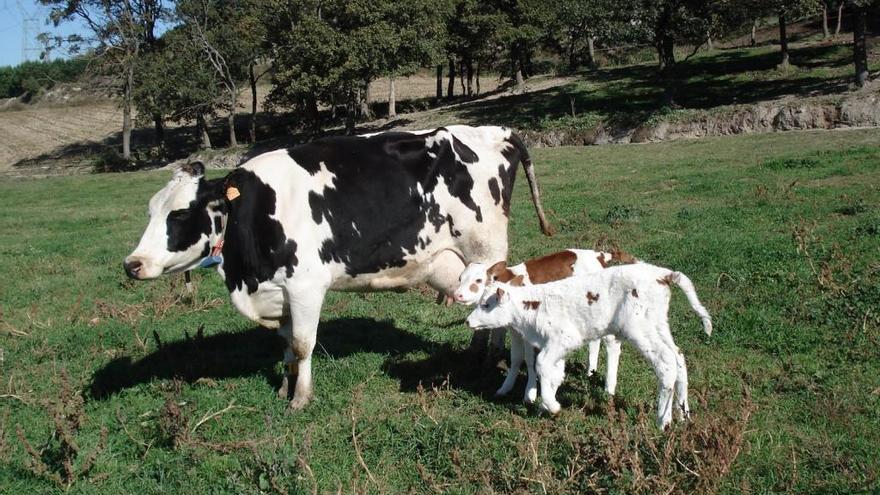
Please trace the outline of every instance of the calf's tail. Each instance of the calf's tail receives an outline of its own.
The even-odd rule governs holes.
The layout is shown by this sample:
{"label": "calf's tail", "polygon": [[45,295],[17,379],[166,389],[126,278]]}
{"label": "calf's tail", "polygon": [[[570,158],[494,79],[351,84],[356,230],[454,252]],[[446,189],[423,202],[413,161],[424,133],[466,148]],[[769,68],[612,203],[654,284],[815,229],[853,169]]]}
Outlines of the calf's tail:
{"label": "calf's tail", "polygon": [[685,294],[693,310],[702,320],[704,330],[707,335],[711,336],[713,328],[711,317],[706,309],[699,300],[694,286],[689,278],[684,274],[680,272],[671,272],[671,279]]}
{"label": "calf's tail", "polygon": [[528,151],[523,141],[517,134],[512,132],[509,139],[510,143],[519,151],[521,161],[530,190],[532,199],[539,221],[542,233],[550,237],[555,231],[546,218],[541,202],[537,180],[534,173],[534,168]]}

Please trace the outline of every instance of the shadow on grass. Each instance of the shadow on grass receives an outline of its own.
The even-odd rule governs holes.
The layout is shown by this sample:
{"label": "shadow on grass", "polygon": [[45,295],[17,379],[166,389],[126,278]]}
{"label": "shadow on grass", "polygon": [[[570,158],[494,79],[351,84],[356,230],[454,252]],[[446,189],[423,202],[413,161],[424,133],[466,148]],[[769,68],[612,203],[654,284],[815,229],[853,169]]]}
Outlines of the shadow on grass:
{"label": "shadow on grass", "polygon": [[[257,327],[243,332],[221,332],[213,335],[189,337],[176,341],[158,344],[158,349],[137,361],[127,356],[115,359],[94,372],[89,389],[89,396],[100,401],[125,389],[157,379],[177,379],[190,383],[202,378],[221,379],[262,374],[275,387],[282,381],[277,366],[282,360],[285,341],[273,330]],[[320,323],[318,331],[318,343],[315,353],[325,353],[335,359],[359,353],[376,353],[397,356],[427,349],[432,344],[416,335],[397,328],[390,322],[364,318],[342,318]]]}

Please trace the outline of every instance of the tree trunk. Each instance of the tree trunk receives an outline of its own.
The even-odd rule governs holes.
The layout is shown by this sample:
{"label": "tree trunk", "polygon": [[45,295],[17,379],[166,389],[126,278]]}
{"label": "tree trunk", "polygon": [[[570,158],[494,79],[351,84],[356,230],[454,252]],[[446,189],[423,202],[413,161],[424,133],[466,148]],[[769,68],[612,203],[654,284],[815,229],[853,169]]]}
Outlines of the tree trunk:
{"label": "tree trunk", "polygon": [[360,94],[360,89],[357,89],[354,94],[349,92],[346,104],[346,112],[345,127],[347,135],[353,135],[355,131],[356,110],[361,99]]}
{"label": "tree trunk", "polygon": [[869,75],[867,61],[866,30],[867,6],[855,4],[852,15],[853,23],[853,48],[855,72],[855,79],[856,83],[859,87],[863,87],[867,84]]}
{"label": "tree trunk", "polygon": [[476,67],[476,75],[475,79],[476,91],[476,95],[477,95],[481,94],[480,79],[481,64],[478,60]]}
{"label": "tree trunk", "polygon": [[575,72],[577,68],[577,64],[575,48],[575,38],[573,34],[569,32],[568,57],[568,71],[571,73]]}
{"label": "tree trunk", "polygon": [[368,120],[372,119],[372,114],[370,106],[370,82],[365,80],[363,87],[362,96],[360,106],[360,110],[361,118]]}
{"label": "tree trunk", "polygon": [[254,62],[249,65],[249,81],[252,95],[251,116],[249,135],[251,143],[256,143],[256,119],[258,99],[257,96],[257,82],[254,70]]}
{"label": "tree trunk", "polygon": [[443,65],[439,63],[436,67],[436,99],[439,101],[443,96],[442,80],[443,76]]}
{"label": "tree trunk", "polygon": [[388,117],[394,117],[397,115],[396,108],[395,81],[393,76],[389,76],[389,84]]}
{"label": "tree trunk", "polygon": [[212,146],[209,134],[208,135],[207,125],[204,114],[198,114],[196,120],[196,132],[197,138],[200,142],[200,149],[211,149]]}
{"label": "tree trunk", "polygon": [[823,1],[822,6],[822,17],[823,25],[822,23],[823,31],[823,39],[827,39],[830,37],[830,33],[828,23],[828,10],[827,5]]}
{"label": "tree trunk", "polygon": [[756,46],[756,32],[758,25],[759,21],[758,19],[754,19],[751,30],[750,44],[751,48]]}
{"label": "tree trunk", "polygon": [[844,1],[840,1],[838,8],[837,24],[836,25],[835,36],[839,35],[841,30],[842,18],[844,5]]}
{"label": "tree trunk", "polygon": [[516,87],[517,91],[523,90],[524,82],[523,63],[522,56],[516,50],[514,53],[515,74],[514,78],[515,78]]}
{"label": "tree trunk", "polygon": [[448,60],[449,69],[447,89],[447,99],[451,99],[454,95],[455,77],[456,72],[455,67],[455,60],[451,56]]}
{"label": "tree trunk", "polygon": [[123,105],[123,124],[122,137],[123,141],[122,148],[122,154],[124,159],[129,160],[131,157],[131,144],[132,122],[131,111],[133,84],[133,74],[134,68],[132,63],[126,67],[126,79],[124,84]]}
{"label": "tree trunk", "polygon": [[715,50],[714,49],[713,40],[710,32],[707,31],[706,35],[707,47],[709,51]]}
{"label": "tree trunk", "polygon": [[472,59],[467,59],[465,66],[467,79],[467,94],[469,97],[474,95],[473,90],[474,68]]}
{"label": "tree trunk", "polygon": [[670,73],[675,65],[674,44],[674,39],[671,33],[671,25],[670,27],[672,13],[668,5],[663,11],[657,22],[655,34],[655,42],[658,55],[659,71],[663,74]]}
{"label": "tree trunk", "polygon": [[461,88],[461,95],[467,95],[467,90],[465,84],[465,62],[462,60],[459,64],[459,80]]}
{"label": "tree trunk", "polygon": [[[313,94],[311,94],[306,97],[305,104],[305,108],[306,118],[312,128],[317,129],[319,128],[319,115],[317,99]],[[331,103],[333,110],[335,117],[335,104]]]}
{"label": "tree trunk", "polygon": [[780,38],[781,59],[780,68],[786,69],[790,66],[789,59],[788,42],[786,32],[786,19],[784,14],[780,14],[778,18]]}
{"label": "tree trunk", "polygon": [[229,104],[230,106],[228,118],[229,136],[229,146],[234,147],[238,145],[235,130],[235,112],[237,101],[237,92],[234,85],[230,85],[230,99]]}
{"label": "tree trunk", "polygon": [[595,37],[591,35],[587,37],[588,49],[588,53],[589,59],[588,63],[591,68],[595,68],[597,65],[595,54],[595,49],[594,45]]}
{"label": "tree trunk", "polygon": [[155,145],[163,151],[165,147],[165,137],[164,122],[161,114],[157,113],[153,113],[152,116],[154,124],[155,134]]}

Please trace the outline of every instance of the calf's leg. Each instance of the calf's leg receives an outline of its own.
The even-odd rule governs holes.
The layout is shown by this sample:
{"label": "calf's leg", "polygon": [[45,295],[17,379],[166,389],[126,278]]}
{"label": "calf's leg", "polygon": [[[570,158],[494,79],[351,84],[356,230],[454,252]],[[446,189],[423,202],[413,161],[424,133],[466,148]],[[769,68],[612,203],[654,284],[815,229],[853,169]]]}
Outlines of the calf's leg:
{"label": "calf's leg", "polygon": [[639,321],[637,325],[630,325],[625,335],[642,355],[649,361],[658,379],[657,422],[658,427],[663,429],[671,423],[673,404],[673,388],[678,377],[678,363],[675,352],[661,339],[653,324],[645,321]]}
{"label": "calf's leg", "polygon": [[541,407],[554,416],[558,414],[561,409],[561,406],[555,397],[556,391],[561,384],[564,377],[564,361],[560,366],[560,362],[564,356],[566,350],[552,343],[548,343],[539,353],[536,360],[536,368],[540,383],[540,391],[542,400]]}
{"label": "calf's leg", "polygon": [[523,339],[524,353],[524,357],[527,369],[527,381],[523,401],[526,403],[530,404],[534,403],[537,398],[537,375],[535,367],[536,356],[535,349],[529,342]]}
{"label": "calf's leg", "polygon": [[617,379],[619,362],[621,351],[621,342],[612,335],[604,336],[606,355],[606,371],[605,390],[610,395],[614,395],[616,391]]}
{"label": "calf's leg", "polygon": [[600,339],[589,340],[588,347],[588,376],[592,376],[596,372],[598,368],[598,361],[600,349],[600,345],[601,341]]}
{"label": "calf's leg", "polygon": [[524,347],[528,343],[525,343],[518,333],[511,329],[509,332],[511,344],[510,362],[504,382],[501,386],[495,393],[496,396],[502,396],[507,394],[514,386],[523,361]]}

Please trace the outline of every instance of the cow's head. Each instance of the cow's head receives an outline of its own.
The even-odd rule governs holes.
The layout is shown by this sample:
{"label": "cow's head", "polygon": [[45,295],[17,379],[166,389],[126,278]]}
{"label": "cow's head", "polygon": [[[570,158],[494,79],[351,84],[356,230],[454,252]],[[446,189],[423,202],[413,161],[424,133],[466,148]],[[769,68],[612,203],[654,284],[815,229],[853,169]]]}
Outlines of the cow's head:
{"label": "cow's head", "polygon": [[149,203],[150,221],[136,248],[124,261],[124,269],[128,276],[135,279],[153,279],[163,274],[184,271],[195,267],[210,251],[219,238],[225,207],[222,196],[221,180],[207,181],[204,177],[204,165],[198,161],[183,166],[176,171],[167,185],[153,196]]}
{"label": "cow's head", "polygon": [[498,283],[489,286],[480,302],[467,318],[467,323],[472,329],[476,330],[507,327],[511,325],[516,317],[515,305],[511,303],[510,286]]}

